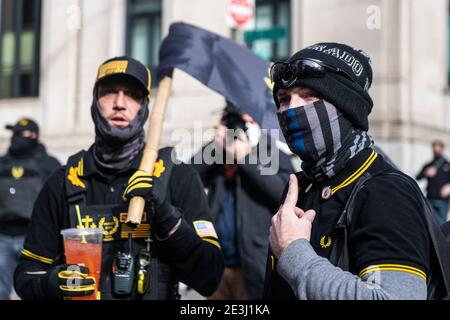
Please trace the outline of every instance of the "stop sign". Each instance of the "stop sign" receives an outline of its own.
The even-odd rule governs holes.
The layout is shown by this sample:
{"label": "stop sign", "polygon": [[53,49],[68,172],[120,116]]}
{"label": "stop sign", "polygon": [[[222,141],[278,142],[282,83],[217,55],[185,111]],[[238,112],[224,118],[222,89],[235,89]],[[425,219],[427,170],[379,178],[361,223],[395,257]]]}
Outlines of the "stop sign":
{"label": "stop sign", "polygon": [[240,29],[246,29],[246,30],[254,28],[254,16],[255,0],[228,0],[227,5],[227,25],[230,27]]}

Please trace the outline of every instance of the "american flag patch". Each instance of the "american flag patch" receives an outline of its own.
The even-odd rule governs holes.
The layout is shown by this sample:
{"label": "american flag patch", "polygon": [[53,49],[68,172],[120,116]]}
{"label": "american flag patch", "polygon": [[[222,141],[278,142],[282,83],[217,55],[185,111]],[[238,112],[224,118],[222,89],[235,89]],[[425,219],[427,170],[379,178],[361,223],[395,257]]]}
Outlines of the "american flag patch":
{"label": "american flag patch", "polygon": [[204,237],[213,237],[217,239],[218,237],[215,230],[213,225],[212,222],[204,220],[200,220],[198,221],[194,221],[193,224],[196,231],[199,236],[203,238]]}

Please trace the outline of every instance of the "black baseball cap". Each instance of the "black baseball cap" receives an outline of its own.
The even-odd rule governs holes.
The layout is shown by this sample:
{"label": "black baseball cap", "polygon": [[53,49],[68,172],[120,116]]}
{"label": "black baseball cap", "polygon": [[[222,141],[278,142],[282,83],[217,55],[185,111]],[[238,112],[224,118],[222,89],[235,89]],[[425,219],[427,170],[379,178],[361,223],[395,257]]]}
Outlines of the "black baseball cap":
{"label": "black baseball cap", "polygon": [[110,79],[114,77],[130,77],[137,81],[142,87],[146,95],[150,96],[151,80],[151,73],[149,69],[144,65],[140,62],[132,58],[123,56],[110,59],[102,63],[99,67],[96,79],[95,86],[101,81],[106,79]]}
{"label": "black baseball cap", "polygon": [[12,125],[6,125],[5,128],[9,130],[11,130],[15,133],[24,131],[28,130],[37,133],[39,133],[39,127],[36,122],[31,119],[27,118],[21,118],[16,124]]}

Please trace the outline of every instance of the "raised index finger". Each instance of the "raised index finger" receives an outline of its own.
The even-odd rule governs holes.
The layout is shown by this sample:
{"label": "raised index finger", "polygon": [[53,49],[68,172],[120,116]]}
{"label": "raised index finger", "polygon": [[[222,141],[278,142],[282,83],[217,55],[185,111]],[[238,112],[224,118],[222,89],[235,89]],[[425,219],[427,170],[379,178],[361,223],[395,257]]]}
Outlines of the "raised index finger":
{"label": "raised index finger", "polygon": [[290,175],[290,176],[288,192],[285,200],[284,205],[290,207],[294,209],[296,206],[298,199],[298,184],[297,177],[293,174]]}

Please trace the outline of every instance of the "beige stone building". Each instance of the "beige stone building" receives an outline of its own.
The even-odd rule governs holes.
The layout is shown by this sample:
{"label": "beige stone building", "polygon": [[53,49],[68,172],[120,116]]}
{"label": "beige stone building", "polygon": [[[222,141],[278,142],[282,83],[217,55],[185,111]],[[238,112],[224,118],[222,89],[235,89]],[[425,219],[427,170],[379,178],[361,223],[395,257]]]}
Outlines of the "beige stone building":
{"label": "beige stone building", "polygon": [[[94,133],[90,112],[92,89],[97,67],[102,61],[112,56],[129,54],[145,62],[153,69],[157,63],[157,55],[160,39],[165,36],[171,23],[181,21],[194,24],[223,35],[243,39],[242,34],[235,34],[225,23],[226,0],[1,0],[0,52],[0,152],[6,151],[10,133],[3,129],[4,125],[25,116],[35,118],[41,126],[43,140],[51,152],[64,162],[67,156],[82,148],[88,148],[93,141]],[[273,40],[261,39],[251,44],[252,50],[269,59],[283,58],[303,47],[321,41],[333,41],[344,42],[367,51],[373,56],[374,82],[371,91],[375,104],[370,120],[370,131],[376,140],[402,169],[411,174],[416,172],[425,160],[431,157],[429,142],[436,137],[450,143],[450,100],[448,94],[448,28],[449,4],[446,0],[256,0],[256,28],[260,30],[281,26],[285,32],[285,38]],[[191,143],[184,142],[179,147],[188,153],[200,147],[203,140],[209,138],[193,128],[210,128],[218,118],[218,112],[224,105],[224,99],[181,72],[176,72],[162,140],[163,145],[176,144],[180,138],[179,129],[185,129],[194,135]],[[153,98],[157,90],[156,84],[152,91]]]}

